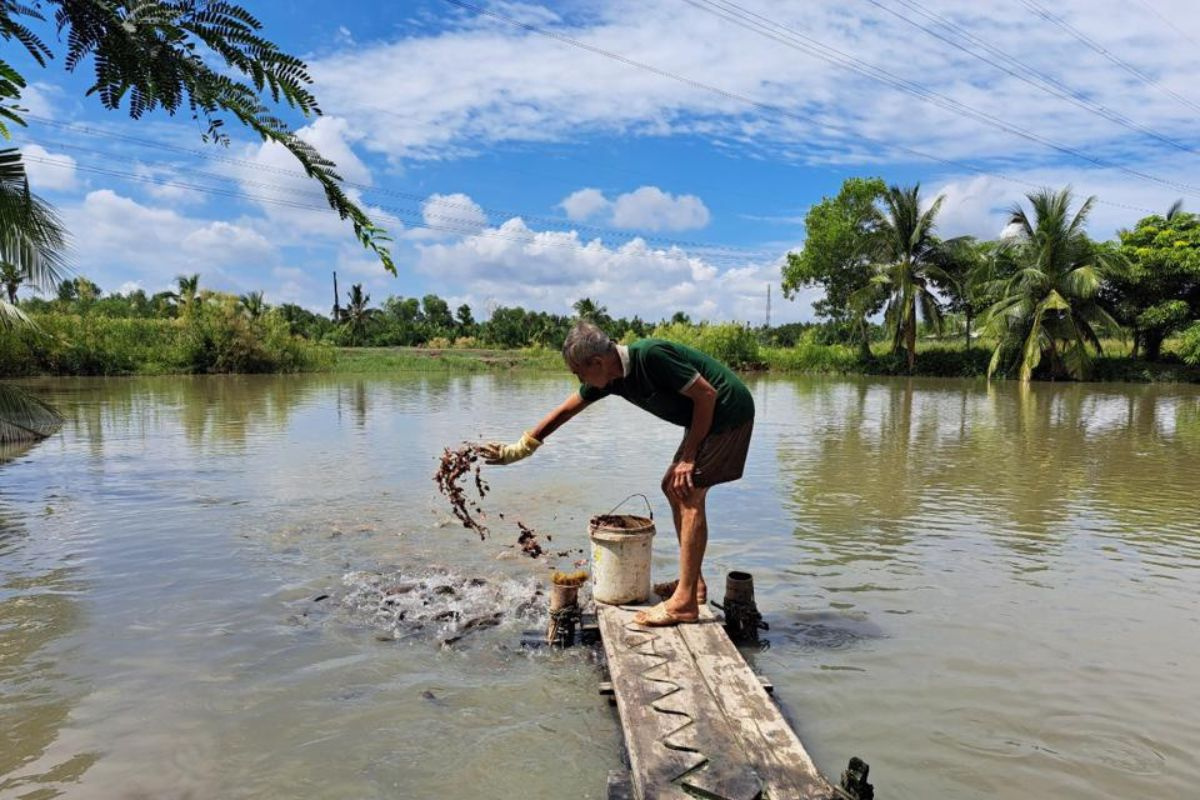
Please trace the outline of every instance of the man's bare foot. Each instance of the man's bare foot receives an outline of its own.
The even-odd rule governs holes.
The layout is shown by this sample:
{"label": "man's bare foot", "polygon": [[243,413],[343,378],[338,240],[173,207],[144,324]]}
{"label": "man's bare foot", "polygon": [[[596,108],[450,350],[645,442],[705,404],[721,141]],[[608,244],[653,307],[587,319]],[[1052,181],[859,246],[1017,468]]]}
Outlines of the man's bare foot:
{"label": "man's bare foot", "polygon": [[[673,596],[678,586],[678,579],[674,580],[655,584],[653,588],[654,593],[661,599],[666,600]],[[705,604],[707,601],[707,586],[703,579],[698,582],[697,597],[697,604]]]}
{"label": "man's bare foot", "polygon": [[665,627],[683,624],[697,623],[699,616],[697,607],[690,610],[672,608],[668,602],[664,601],[648,609],[638,612],[633,619],[633,623],[647,627]]}

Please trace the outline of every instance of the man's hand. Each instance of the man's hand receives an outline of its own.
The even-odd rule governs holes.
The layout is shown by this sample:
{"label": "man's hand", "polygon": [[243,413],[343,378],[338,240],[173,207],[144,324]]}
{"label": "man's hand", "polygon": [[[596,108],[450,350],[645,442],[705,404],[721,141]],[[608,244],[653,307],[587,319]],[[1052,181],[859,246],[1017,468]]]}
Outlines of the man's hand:
{"label": "man's hand", "polygon": [[529,432],[525,432],[517,443],[511,444],[505,444],[498,442],[489,442],[481,447],[481,453],[488,465],[507,465],[526,458],[532,454],[542,443],[531,436]]}
{"label": "man's hand", "polygon": [[694,489],[693,476],[695,465],[693,460],[680,460],[672,465],[667,483],[667,491],[670,496],[682,500],[686,498]]}

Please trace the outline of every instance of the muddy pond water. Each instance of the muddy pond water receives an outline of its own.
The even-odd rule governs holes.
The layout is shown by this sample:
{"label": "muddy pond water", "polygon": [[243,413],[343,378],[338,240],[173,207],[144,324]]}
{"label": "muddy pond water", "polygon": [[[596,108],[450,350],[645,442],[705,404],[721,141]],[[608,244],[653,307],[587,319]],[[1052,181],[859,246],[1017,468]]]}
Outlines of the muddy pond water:
{"label": "muddy pond water", "polygon": [[[679,431],[611,397],[572,421],[526,463],[487,470],[490,539],[458,526],[431,479],[443,447],[481,436],[514,439],[573,388],[568,377],[535,375],[216,377],[31,382],[67,414],[63,432],[31,449],[0,453],[0,798],[604,798],[605,775],[622,761],[616,715],[596,693],[597,666],[587,652],[524,651],[519,635],[545,623],[540,589],[552,568],[571,569],[586,541],[587,519],[635,493],[648,494],[657,523],[655,579],[674,572],[674,537],[657,484],[678,441]],[[1200,784],[1200,397],[1195,387],[1094,385],[1017,387],[965,381],[751,379],[759,415],[744,480],[711,491],[707,574],[718,599],[726,570],[752,571],[771,647],[747,655],[767,676],[819,767],[835,776],[853,754],[867,759],[880,798],[1191,798]],[[551,556],[533,561],[516,550],[517,521],[537,529]]]}

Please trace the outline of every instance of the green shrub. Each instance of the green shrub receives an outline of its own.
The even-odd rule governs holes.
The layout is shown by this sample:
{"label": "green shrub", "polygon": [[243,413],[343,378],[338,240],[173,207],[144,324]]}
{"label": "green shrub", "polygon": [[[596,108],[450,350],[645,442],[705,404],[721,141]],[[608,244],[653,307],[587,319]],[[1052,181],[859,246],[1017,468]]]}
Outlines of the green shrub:
{"label": "green shrub", "polygon": [[1200,365],[1200,321],[1196,321],[1183,331],[1179,338],[1177,352],[1179,356],[1185,363],[1195,366]]}
{"label": "green shrub", "polygon": [[732,323],[693,325],[677,322],[657,326],[651,335],[690,346],[702,351],[734,368],[752,368],[762,364],[757,336],[748,328]]}
{"label": "green shrub", "polygon": [[289,372],[330,367],[335,359],[332,349],[291,335],[288,321],[274,309],[253,322],[239,312],[233,304],[221,301],[201,304],[183,319],[112,318],[99,316],[51,313],[34,315],[35,329],[24,327],[0,331],[0,376],[58,375],[102,375],[213,372]]}
{"label": "green shrub", "polygon": [[891,375],[912,375],[932,377],[985,377],[992,353],[985,348],[977,347],[966,349],[952,345],[938,345],[918,350],[913,370],[909,370],[906,353],[900,352],[873,356],[869,364],[864,365],[864,371],[874,374]]}
{"label": "green shrub", "polygon": [[841,345],[823,345],[803,340],[810,337],[801,336],[801,341],[793,347],[783,348],[763,348],[761,352],[764,360],[772,371],[778,371],[824,374],[839,374],[862,371],[854,348]]}

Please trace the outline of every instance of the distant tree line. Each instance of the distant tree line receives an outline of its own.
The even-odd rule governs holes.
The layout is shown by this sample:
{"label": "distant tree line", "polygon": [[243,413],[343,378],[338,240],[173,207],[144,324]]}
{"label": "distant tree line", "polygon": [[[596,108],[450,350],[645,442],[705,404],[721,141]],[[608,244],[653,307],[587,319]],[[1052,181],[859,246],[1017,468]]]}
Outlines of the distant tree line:
{"label": "distant tree line", "polygon": [[[353,284],[343,300],[329,317],[292,303],[266,304],[262,291],[237,296],[235,305],[248,319],[257,319],[269,312],[284,319],[292,334],[312,341],[341,346],[413,346],[517,348],[535,346],[559,348],[576,318],[591,320],[616,339],[648,336],[658,324],[634,317],[614,317],[589,297],[574,303],[575,316],[556,314],[513,306],[496,307],[488,320],[479,323],[469,305],[463,303],[452,311],[447,301],[435,294],[416,297],[389,296],[377,307],[361,284]],[[96,284],[83,276],[58,282],[55,296],[26,298],[19,305],[28,314],[69,314],[118,319],[170,319],[182,317],[199,302],[226,294],[202,289],[199,274],[177,276],[175,289],[148,294],[143,290],[106,293]],[[14,305],[23,279],[16,272],[0,273],[0,280]],[[691,324],[689,315],[678,311],[667,322]]]}

